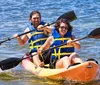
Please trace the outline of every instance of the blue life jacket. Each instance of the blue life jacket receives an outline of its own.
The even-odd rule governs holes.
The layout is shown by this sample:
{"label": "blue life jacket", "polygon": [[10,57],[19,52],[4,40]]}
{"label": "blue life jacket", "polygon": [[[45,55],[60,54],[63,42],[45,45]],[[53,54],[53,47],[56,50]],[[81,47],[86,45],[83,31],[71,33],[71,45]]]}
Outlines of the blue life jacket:
{"label": "blue life jacket", "polygon": [[[44,34],[43,30],[37,30],[37,29],[33,27],[32,23],[30,23],[29,28],[30,30],[34,30],[32,33],[32,37],[30,38],[28,42],[29,42],[30,53],[35,52],[36,52],[37,49],[42,45],[43,45],[46,40],[48,36]],[[45,23],[46,22],[41,22],[40,25],[44,25]]]}
{"label": "blue life jacket", "polygon": [[53,29],[52,32],[52,34],[54,38],[54,44],[53,42],[52,47],[61,45],[66,43],[66,45],[62,46],[59,47],[52,50],[51,49],[52,55],[52,59],[56,59],[55,58],[59,59],[64,56],[67,55],[68,56],[72,53],[74,52],[74,48],[72,45],[71,47],[67,46],[67,41],[71,39],[72,37],[72,32],[67,32],[64,37],[65,38],[61,38],[60,34],[59,33],[56,29]]}

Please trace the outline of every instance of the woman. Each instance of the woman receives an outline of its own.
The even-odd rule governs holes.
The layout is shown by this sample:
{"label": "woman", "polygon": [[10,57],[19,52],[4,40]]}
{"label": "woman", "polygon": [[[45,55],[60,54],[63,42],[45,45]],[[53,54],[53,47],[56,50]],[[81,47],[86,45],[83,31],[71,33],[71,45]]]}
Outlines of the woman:
{"label": "woman", "polygon": [[78,49],[79,50],[81,46],[80,45],[79,41],[74,42],[72,41],[76,39],[77,38],[73,35],[72,34],[72,27],[66,19],[61,19],[56,22],[54,30],[52,32],[52,36],[50,36],[42,46],[38,49],[38,52],[40,55],[42,50],[46,50],[47,49],[51,47],[49,46],[56,46],[66,43],[66,45],[60,47],[55,49],[51,50],[52,54],[52,60],[55,64],[55,67],[58,68],[68,68],[68,66],[74,63],[82,63],[82,61],[76,52],[73,51],[76,49]]}

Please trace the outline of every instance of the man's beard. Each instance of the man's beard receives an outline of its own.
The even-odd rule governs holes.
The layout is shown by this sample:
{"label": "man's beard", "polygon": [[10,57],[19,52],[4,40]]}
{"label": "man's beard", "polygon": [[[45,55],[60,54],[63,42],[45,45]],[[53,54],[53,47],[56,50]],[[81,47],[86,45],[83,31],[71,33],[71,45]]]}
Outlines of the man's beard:
{"label": "man's beard", "polygon": [[36,29],[38,27],[40,23],[38,22],[36,23],[33,24],[33,25]]}

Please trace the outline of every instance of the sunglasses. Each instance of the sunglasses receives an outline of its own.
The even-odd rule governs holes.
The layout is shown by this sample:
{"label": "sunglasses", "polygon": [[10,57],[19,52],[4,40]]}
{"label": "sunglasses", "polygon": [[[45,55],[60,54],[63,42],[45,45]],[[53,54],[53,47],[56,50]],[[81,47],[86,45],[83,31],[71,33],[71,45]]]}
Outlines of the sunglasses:
{"label": "sunglasses", "polygon": [[60,26],[59,28],[63,29],[68,30],[68,27]]}

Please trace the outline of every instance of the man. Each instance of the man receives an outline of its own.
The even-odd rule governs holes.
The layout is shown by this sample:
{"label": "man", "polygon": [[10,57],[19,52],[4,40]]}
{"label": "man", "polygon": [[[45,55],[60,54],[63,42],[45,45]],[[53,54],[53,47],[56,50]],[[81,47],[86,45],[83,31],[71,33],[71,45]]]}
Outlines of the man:
{"label": "man", "polygon": [[[35,31],[32,33],[28,33],[22,36],[18,36],[18,34],[15,34],[14,37],[18,39],[19,44],[23,46],[24,44],[25,46],[25,44],[28,40],[30,51],[30,53],[34,55],[35,54],[36,54],[36,50],[42,45],[43,45],[47,38],[51,33],[51,31],[52,31],[50,26],[44,26],[46,23],[42,21],[41,20],[41,15],[39,11],[33,11],[30,13],[30,17],[29,21],[30,19],[30,24],[29,25],[25,30],[24,32],[27,32],[33,30]],[[44,59],[38,55],[36,55],[33,57],[33,61],[35,65],[36,64],[38,66],[43,66],[44,64],[44,62],[40,62],[45,60],[47,59]],[[46,63],[48,63],[47,61]]]}

